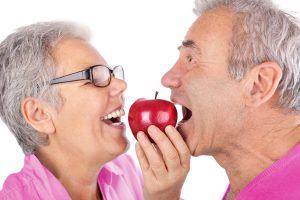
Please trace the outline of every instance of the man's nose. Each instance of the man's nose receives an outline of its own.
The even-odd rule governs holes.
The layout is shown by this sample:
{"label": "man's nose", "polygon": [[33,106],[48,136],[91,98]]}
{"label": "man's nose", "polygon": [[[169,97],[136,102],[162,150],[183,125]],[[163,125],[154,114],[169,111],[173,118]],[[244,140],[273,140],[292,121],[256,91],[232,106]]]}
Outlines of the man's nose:
{"label": "man's nose", "polygon": [[181,78],[183,74],[183,73],[178,66],[174,65],[169,71],[165,73],[161,79],[161,81],[162,85],[168,88],[175,88],[180,87],[181,83]]}

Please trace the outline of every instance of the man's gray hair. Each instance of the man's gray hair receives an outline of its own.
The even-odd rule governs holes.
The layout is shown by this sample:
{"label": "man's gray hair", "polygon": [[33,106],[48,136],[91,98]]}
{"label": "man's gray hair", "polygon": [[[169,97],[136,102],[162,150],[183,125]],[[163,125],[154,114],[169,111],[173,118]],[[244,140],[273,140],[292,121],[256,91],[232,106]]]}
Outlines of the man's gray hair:
{"label": "man's gray hair", "polygon": [[2,119],[16,138],[24,153],[26,154],[34,152],[38,146],[43,145],[48,143],[48,139],[43,133],[39,133],[26,122],[21,112],[21,101],[27,97],[32,97],[49,102],[53,106],[57,108],[61,100],[57,87],[50,87],[48,82],[56,76],[56,68],[55,61],[51,54],[53,47],[61,40],[67,38],[76,38],[89,41],[90,35],[87,28],[71,22],[53,21],[55,22],[42,22],[19,28],[13,33],[8,36],[0,45],[0,115]]}
{"label": "man's gray hair", "polygon": [[252,67],[263,62],[270,61],[276,62],[281,68],[283,72],[283,76],[279,84],[277,91],[279,95],[279,99],[278,106],[285,108],[298,114],[300,113],[300,28],[298,19],[279,9],[269,0],[196,0],[194,11],[197,15],[201,15],[208,11],[216,8],[225,7],[231,10],[236,16],[232,31],[233,35],[229,45],[229,55],[228,59],[229,71],[230,76],[235,79],[241,80]]}

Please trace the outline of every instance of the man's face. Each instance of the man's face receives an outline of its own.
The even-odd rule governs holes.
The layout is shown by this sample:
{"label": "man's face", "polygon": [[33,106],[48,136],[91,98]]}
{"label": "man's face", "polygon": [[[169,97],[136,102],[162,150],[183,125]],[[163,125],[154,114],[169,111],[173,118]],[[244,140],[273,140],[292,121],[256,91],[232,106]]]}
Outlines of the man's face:
{"label": "man's face", "polygon": [[[75,155],[81,158],[86,158],[88,161],[93,160],[96,162],[109,160],[124,152],[128,146],[128,142],[124,134],[125,130],[124,124],[117,123],[107,120],[103,120],[103,118],[114,111],[122,110],[124,105],[123,98],[123,93],[126,88],[126,83],[122,80],[112,77],[110,85],[106,87],[97,87],[87,80],[64,83],[52,86],[60,88],[60,93],[63,101],[62,105],[53,117],[56,131],[57,132],[49,137],[51,143],[55,144],[57,148],[71,155]],[[108,65],[97,51],[88,43],[78,39],[66,39],[59,42],[52,52],[58,66],[58,77],[82,70],[94,65]]]}
{"label": "man's face", "polygon": [[180,47],[180,56],[175,64],[162,78],[162,84],[171,89],[171,100],[183,106],[183,119],[178,128],[194,156],[205,154],[211,155],[218,152],[235,134],[239,128],[240,121],[242,120],[242,102],[240,84],[229,77],[227,61],[229,41],[231,37],[232,19],[232,15],[228,10],[218,9],[209,12],[197,19],[190,28],[186,35],[185,39]]}

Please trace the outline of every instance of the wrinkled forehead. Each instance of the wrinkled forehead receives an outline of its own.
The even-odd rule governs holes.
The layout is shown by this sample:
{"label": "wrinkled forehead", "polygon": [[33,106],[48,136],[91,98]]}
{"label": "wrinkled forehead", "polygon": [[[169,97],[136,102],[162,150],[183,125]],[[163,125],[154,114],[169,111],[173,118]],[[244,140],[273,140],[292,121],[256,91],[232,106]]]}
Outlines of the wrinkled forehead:
{"label": "wrinkled forehead", "polygon": [[98,51],[88,42],[80,39],[74,38],[67,38],[69,39],[64,39],[58,42],[55,46],[52,51],[52,55],[55,61],[56,65],[58,69],[57,70],[58,74],[62,75],[71,73],[85,69],[91,66],[99,64],[104,65],[108,65],[104,59]]}
{"label": "wrinkled forehead", "polygon": [[234,20],[235,19],[232,11],[226,8],[217,8],[219,9],[214,9],[209,11],[198,17],[192,25],[187,33],[186,37],[200,38],[204,40],[209,40],[209,41],[213,40],[215,41],[224,40],[228,41],[231,37]]}
{"label": "wrinkled forehead", "polygon": [[228,51],[229,42],[232,36],[232,31],[234,20],[235,19],[232,12],[226,8],[220,8],[214,9],[209,11],[198,17],[189,29],[185,37],[184,41],[190,41],[188,40],[194,41],[196,45],[200,48],[202,53],[208,52],[214,50],[218,51],[223,49],[223,51]]}

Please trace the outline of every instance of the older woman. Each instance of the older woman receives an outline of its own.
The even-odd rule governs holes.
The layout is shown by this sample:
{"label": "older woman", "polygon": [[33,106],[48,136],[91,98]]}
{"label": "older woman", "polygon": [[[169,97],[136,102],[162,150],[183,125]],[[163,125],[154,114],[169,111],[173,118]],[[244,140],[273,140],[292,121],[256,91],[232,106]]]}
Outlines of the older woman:
{"label": "older woman", "polygon": [[128,141],[124,134],[125,128],[121,118],[124,114],[123,92],[127,89],[122,66],[110,67],[98,52],[89,43],[89,32],[76,24],[61,22],[49,22],[35,24],[21,28],[7,37],[0,45],[0,109],[1,117],[14,135],[26,155],[23,169],[18,173],[8,177],[0,194],[0,199],[57,199],[61,200],[72,199],[143,199],[142,179],[139,172],[128,155],[122,154],[128,149]]}

